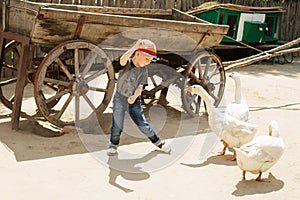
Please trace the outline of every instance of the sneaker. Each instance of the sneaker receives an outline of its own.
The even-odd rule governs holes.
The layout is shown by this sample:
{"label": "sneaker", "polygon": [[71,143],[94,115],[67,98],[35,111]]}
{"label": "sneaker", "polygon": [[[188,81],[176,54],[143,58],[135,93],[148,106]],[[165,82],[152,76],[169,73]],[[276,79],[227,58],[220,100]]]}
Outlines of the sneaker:
{"label": "sneaker", "polygon": [[169,153],[168,154],[171,152],[171,148],[170,145],[166,144],[164,140],[163,140],[156,146],[160,149],[159,150],[165,153]]}
{"label": "sneaker", "polygon": [[112,156],[116,154],[117,154],[117,145],[110,144],[107,150],[107,154],[108,156]]}

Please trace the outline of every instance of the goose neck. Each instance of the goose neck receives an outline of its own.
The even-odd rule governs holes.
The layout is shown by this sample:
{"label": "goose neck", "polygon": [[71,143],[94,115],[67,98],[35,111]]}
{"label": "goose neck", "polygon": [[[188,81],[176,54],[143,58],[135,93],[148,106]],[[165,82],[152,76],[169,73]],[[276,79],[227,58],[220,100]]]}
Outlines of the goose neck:
{"label": "goose neck", "polygon": [[240,103],[241,99],[242,99],[241,88],[241,83],[240,79],[236,79],[235,82],[235,101],[236,103]]}

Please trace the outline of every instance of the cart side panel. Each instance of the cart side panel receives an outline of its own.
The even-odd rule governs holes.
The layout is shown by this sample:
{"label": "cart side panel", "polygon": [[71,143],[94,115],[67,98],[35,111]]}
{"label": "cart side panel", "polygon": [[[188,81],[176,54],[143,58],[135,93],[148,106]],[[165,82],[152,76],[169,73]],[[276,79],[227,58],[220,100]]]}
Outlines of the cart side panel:
{"label": "cart side panel", "polygon": [[64,21],[53,19],[42,19],[44,20],[37,19],[35,24],[34,25],[33,31],[31,35],[31,41],[36,44],[43,46],[53,47],[61,43],[62,42],[73,39],[77,24],[76,22],[72,22]]}
{"label": "cart side panel", "polygon": [[102,13],[118,15],[124,15],[142,17],[152,18],[167,19],[171,19],[172,17],[172,12],[169,8],[168,10],[162,9],[148,9],[132,8],[112,7],[91,6],[81,5],[75,5],[55,4],[51,4],[46,6],[50,8],[63,9],[77,11],[83,12]]}
{"label": "cart side panel", "polygon": [[8,9],[8,21],[8,31],[19,34],[23,36],[27,36],[29,37],[34,25],[36,16],[40,7],[40,5],[19,1],[11,1],[9,6]]}
{"label": "cart side panel", "polygon": [[[68,39],[73,38],[76,31],[77,24],[80,20],[80,18],[84,18],[84,22],[82,30],[80,34],[80,39],[86,39],[95,43],[99,43],[109,37],[128,30],[136,28],[144,28],[148,27],[154,29],[156,28],[169,30],[183,34],[185,34],[197,42],[201,41],[206,33],[210,32],[210,36],[203,42],[202,46],[206,48],[219,44],[224,34],[226,34],[229,26],[224,26],[198,23],[194,22],[189,22],[170,20],[154,19],[125,16],[104,14],[85,12],[72,11],[68,10],[48,8],[41,8],[32,32],[32,42],[39,44],[58,44]],[[193,47],[187,45],[182,46],[188,48],[189,52]],[[169,38],[168,41],[173,40],[173,38]],[[176,37],[173,42],[177,42]]]}

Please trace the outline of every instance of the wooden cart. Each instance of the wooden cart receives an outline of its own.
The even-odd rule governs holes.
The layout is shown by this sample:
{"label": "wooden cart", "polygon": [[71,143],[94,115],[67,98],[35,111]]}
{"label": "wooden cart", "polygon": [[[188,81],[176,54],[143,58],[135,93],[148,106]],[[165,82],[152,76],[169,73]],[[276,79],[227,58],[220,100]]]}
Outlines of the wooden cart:
{"label": "wooden cart", "polygon": [[[4,105],[12,110],[12,128],[17,129],[20,115],[24,87],[29,84],[33,84],[35,101],[39,112],[47,120],[53,124],[60,127],[79,121],[86,121],[94,114],[100,116],[106,109],[112,97],[118,70],[117,60],[122,53],[133,45],[138,38],[146,38],[154,41],[157,45],[159,61],[149,65],[149,76],[154,88],[144,90],[143,99],[155,99],[158,92],[172,84],[176,84],[181,90],[181,99],[185,111],[191,115],[198,114],[201,100],[185,93],[183,88],[190,84],[201,84],[215,98],[215,107],[219,104],[224,92],[225,82],[225,73],[221,60],[214,54],[208,51],[209,48],[219,44],[229,27],[225,25],[213,25],[175,9],[171,10],[143,9],[115,8],[53,4],[34,3],[27,1],[12,0],[6,3],[5,13],[6,17],[5,30],[1,34],[1,67],[0,98]],[[168,65],[174,71],[164,71]],[[15,88],[13,92],[6,88]]]}

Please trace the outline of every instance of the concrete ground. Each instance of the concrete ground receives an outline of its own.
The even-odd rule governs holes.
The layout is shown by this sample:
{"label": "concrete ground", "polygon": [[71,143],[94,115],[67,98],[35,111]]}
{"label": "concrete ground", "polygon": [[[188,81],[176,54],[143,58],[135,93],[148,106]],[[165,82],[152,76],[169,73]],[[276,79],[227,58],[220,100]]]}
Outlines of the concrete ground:
{"label": "concrete ground", "polygon": [[[11,130],[10,123],[10,112],[0,103],[0,193],[1,199],[8,200],[54,200],[63,200],[67,199],[78,200],[86,199],[91,200],[103,199],[128,200],[193,199],[247,199],[251,200],[268,199],[279,200],[286,199],[290,200],[299,199],[300,171],[300,159],[297,155],[300,148],[300,59],[290,64],[256,64],[235,70],[242,74],[242,91],[250,110],[253,120],[259,127],[258,135],[263,135],[269,133],[267,127],[270,120],[277,119],[285,145],[285,151],[281,159],[270,170],[263,174],[263,178],[269,178],[270,182],[258,182],[254,180],[257,175],[247,174],[247,180],[242,180],[242,172],[234,161],[225,160],[231,155],[230,151],[224,156],[217,156],[217,152],[221,150],[222,144],[209,129],[206,115],[191,119],[185,114],[171,107],[164,108],[157,106],[148,112],[152,115],[153,125],[172,147],[172,153],[168,155],[156,151],[149,141],[142,137],[128,120],[118,156],[107,157],[105,153],[111,121],[111,112],[105,113],[99,127],[103,130],[104,134],[92,134],[78,133],[74,130],[68,131],[63,135],[55,137],[44,137],[45,133],[51,133],[55,136],[58,130],[50,126],[43,126],[30,119],[22,119],[19,131]],[[229,102],[233,97],[234,85],[233,80],[228,78],[224,98]],[[22,104],[35,110],[34,102],[29,87],[28,98]]]}

